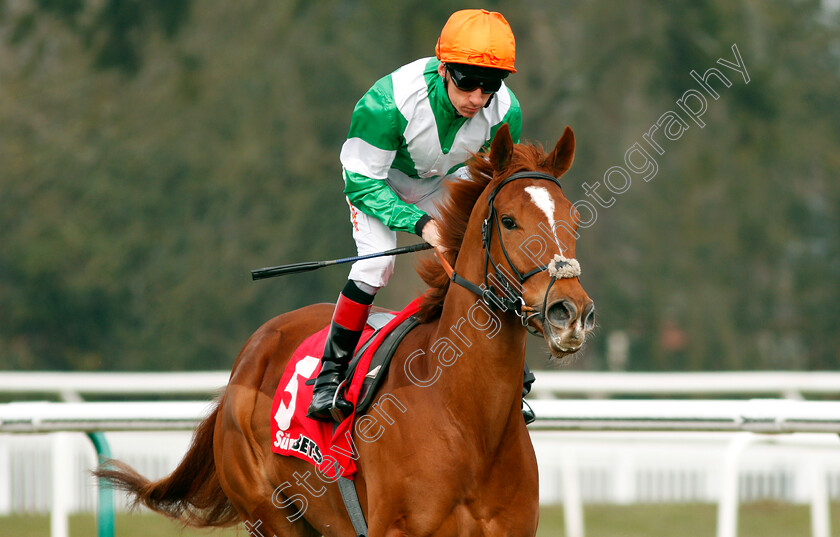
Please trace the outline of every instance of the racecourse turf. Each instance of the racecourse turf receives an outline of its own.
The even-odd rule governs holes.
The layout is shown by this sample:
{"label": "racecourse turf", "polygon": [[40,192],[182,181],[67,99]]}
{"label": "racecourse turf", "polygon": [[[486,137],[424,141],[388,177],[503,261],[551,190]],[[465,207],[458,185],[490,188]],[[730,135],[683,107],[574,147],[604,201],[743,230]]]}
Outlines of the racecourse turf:
{"label": "racecourse turf", "polygon": [[[623,506],[609,505],[586,505],[585,510],[585,537],[715,537],[716,506],[709,504],[656,504]],[[739,512],[739,537],[806,537],[811,535],[809,506],[763,502],[742,505]],[[119,514],[116,520],[116,537],[197,537],[201,536],[224,537],[245,537],[249,534],[242,527],[216,530],[185,529],[161,516],[147,513]],[[48,515],[0,516],[0,537],[49,537],[49,516]],[[564,537],[562,506],[542,507],[538,537]],[[70,520],[70,537],[96,536],[95,519],[93,515],[73,515]],[[831,505],[832,537],[840,537],[840,502]]]}

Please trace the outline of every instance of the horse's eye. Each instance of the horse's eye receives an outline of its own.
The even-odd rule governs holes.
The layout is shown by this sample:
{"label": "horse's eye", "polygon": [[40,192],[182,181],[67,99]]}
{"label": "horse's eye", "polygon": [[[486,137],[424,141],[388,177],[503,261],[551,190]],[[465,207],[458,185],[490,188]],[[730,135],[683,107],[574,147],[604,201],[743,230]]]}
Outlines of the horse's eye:
{"label": "horse's eye", "polygon": [[514,229],[517,227],[515,222],[514,219],[508,216],[504,216],[501,218],[501,222],[504,227],[509,230]]}

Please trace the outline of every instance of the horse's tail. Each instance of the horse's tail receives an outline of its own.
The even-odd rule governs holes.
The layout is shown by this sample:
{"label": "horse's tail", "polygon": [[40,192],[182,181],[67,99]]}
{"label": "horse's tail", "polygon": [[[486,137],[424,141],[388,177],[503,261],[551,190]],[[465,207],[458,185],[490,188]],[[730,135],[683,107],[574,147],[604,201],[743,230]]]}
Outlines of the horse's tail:
{"label": "horse's tail", "polygon": [[216,471],[213,452],[214,427],[221,407],[218,403],[213,412],[196,429],[189,449],[177,468],[168,476],[152,483],[127,465],[118,461],[109,461],[93,473],[97,478],[110,480],[114,487],[125,491],[134,497],[134,505],[142,504],[153,510],[192,526],[230,526],[239,520],[237,514],[221,487]]}

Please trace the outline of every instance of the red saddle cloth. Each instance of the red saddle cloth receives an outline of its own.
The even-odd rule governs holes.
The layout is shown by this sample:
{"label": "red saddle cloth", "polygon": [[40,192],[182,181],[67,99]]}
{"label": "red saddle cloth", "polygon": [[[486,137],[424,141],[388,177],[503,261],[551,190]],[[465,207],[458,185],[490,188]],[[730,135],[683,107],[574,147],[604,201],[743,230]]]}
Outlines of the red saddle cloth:
{"label": "red saddle cloth", "polygon": [[[305,384],[307,380],[316,378],[320,370],[322,357],[329,326],[306,339],[294,352],[280,381],[273,400],[271,430],[273,442],[272,451],[277,454],[296,457],[314,464],[320,474],[330,479],[352,476],[356,470],[355,461],[359,457],[352,437],[354,415],[349,416],[333,430],[333,424],[318,421],[305,417],[312,398],[313,386]],[[404,320],[417,312],[422,301],[421,297],[411,303],[378,332],[360,360],[345,395],[347,400],[356,406],[363,380],[368,371],[372,356],[385,337]],[[373,329],[366,326],[357,348],[361,347],[374,333]]]}

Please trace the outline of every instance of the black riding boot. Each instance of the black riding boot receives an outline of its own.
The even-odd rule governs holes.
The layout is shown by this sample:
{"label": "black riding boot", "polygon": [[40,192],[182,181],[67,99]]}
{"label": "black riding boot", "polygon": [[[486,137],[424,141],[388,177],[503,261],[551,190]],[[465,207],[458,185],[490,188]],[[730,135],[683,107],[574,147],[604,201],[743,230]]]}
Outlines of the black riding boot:
{"label": "black riding boot", "polygon": [[342,421],[353,409],[352,405],[341,397],[336,397],[339,386],[344,380],[348,364],[353,354],[361,332],[350,331],[332,321],[323,356],[321,370],[315,382],[313,389],[313,399],[308,409],[307,416],[320,421]]}
{"label": "black riding boot", "polygon": [[307,412],[308,417],[321,421],[341,421],[353,411],[352,404],[345,400],[341,394],[337,394],[338,388],[345,378],[346,371],[362,333],[374,297],[360,290],[352,281],[348,281],[338,300],[325,346],[321,369],[313,387],[313,398]]}
{"label": "black riding boot", "polygon": [[535,380],[535,375],[530,370],[526,362],[525,364],[523,377],[522,406],[522,412],[526,425],[532,423],[537,419],[534,412],[524,398],[531,391],[531,387]]}

